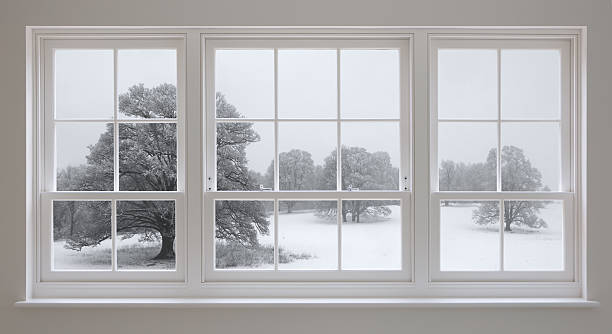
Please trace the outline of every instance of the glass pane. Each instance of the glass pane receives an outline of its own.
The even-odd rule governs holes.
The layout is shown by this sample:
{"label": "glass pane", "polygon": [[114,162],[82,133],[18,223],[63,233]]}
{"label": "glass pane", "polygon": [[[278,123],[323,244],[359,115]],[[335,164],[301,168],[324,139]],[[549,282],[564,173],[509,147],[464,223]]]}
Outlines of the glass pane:
{"label": "glass pane", "polygon": [[498,119],[497,90],[498,85],[497,70],[497,50],[479,49],[438,49],[438,118],[443,119]]}
{"label": "glass pane", "polygon": [[228,191],[269,190],[274,188],[274,126],[272,122],[224,122],[217,124],[217,191]]}
{"label": "glass pane", "polygon": [[216,269],[274,269],[274,201],[215,201],[215,265]]}
{"label": "glass pane", "polygon": [[561,111],[561,55],[559,50],[502,50],[501,55],[501,106],[503,119],[560,119]]}
{"label": "glass pane", "polygon": [[497,158],[496,154],[497,140],[497,123],[462,123],[440,122],[438,130],[439,191],[495,191],[497,186],[496,175]]}
{"label": "glass pane", "polygon": [[398,119],[400,114],[400,83],[399,50],[341,50],[341,118],[393,118]]}
{"label": "glass pane", "polygon": [[53,201],[53,269],[58,270],[111,270],[112,260],[111,201]]}
{"label": "glass pane", "polygon": [[146,118],[176,118],[177,106],[176,96],[177,92],[177,63],[176,50],[163,50],[142,49],[138,50],[118,50],[117,88],[119,108],[119,118],[139,119]]}
{"label": "glass pane", "polygon": [[241,117],[252,118],[274,118],[274,50],[216,50],[215,67],[216,112],[217,118],[237,118]]}
{"label": "glass pane", "polygon": [[57,123],[56,128],[55,156],[56,168],[56,190],[61,191],[113,191],[114,150],[113,124],[107,123],[81,123],[75,124]]}
{"label": "glass pane", "polygon": [[278,243],[279,247],[279,269],[304,269],[308,270],[323,269],[338,269],[338,238],[337,201],[279,201]]}
{"label": "glass pane", "polygon": [[441,201],[440,214],[440,271],[500,271],[500,234],[499,201],[481,201],[477,202],[465,201]]}
{"label": "glass pane", "polygon": [[55,115],[57,119],[112,119],[114,112],[114,77],[113,50],[81,50],[55,49],[55,64],[54,68],[55,76],[54,86],[55,90]]}
{"label": "glass pane", "polygon": [[337,122],[281,122],[279,126],[279,182],[280,190],[336,190],[337,186],[336,181],[337,167],[336,162]]}
{"label": "glass pane", "polygon": [[399,126],[398,122],[347,122],[342,124],[342,155],[341,159],[342,171],[342,190],[364,190],[399,190],[400,142]]}
{"label": "glass pane", "polygon": [[175,268],[176,247],[175,232],[175,201],[117,201],[117,261],[118,269],[149,270],[170,270]]}
{"label": "glass pane", "polygon": [[278,98],[279,118],[337,118],[337,59],[336,50],[278,50]]}
{"label": "glass pane", "polygon": [[119,124],[119,188],[123,191],[176,191],[177,163],[177,156],[176,123],[149,123],[131,124]]}
{"label": "glass pane", "polygon": [[561,147],[560,140],[561,134],[558,122],[550,123],[506,123],[502,125],[502,190],[507,191],[559,191],[561,179]]}
{"label": "glass pane", "polygon": [[528,271],[532,270],[545,271],[560,271],[564,269],[563,222],[563,201],[504,201],[504,270],[515,271]]}
{"label": "glass pane", "polygon": [[402,241],[401,210],[400,201],[364,200],[344,200],[342,204],[342,269],[357,270],[401,270],[402,256]]}

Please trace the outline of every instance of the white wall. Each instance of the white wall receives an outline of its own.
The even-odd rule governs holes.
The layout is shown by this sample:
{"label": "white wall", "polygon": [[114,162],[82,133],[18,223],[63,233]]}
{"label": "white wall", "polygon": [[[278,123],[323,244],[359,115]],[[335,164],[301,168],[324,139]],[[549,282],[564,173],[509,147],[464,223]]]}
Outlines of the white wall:
{"label": "white wall", "polygon": [[[0,333],[107,333],[113,330],[132,333],[202,332],[213,333],[261,333],[278,332],[301,333],[534,333],[612,333],[612,223],[609,212],[611,198],[605,190],[612,189],[612,130],[612,5],[610,0],[433,0],[427,1],[373,0],[112,0],[0,0],[0,141],[1,155],[0,172]],[[589,298],[601,301],[601,308],[584,310],[568,309],[322,309],[148,309],[16,309],[12,304],[25,296],[25,30],[27,25],[411,25],[588,25],[588,189],[589,204],[588,269]]]}

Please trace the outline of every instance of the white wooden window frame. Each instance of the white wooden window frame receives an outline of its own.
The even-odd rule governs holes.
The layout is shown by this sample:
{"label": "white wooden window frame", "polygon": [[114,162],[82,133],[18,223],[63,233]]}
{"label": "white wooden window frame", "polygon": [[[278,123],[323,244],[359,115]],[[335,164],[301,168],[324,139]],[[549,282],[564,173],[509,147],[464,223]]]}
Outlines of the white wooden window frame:
{"label": "white wooden window frame", "polygon": [[[41,224],[39,226],[39,252],[40,280],[45,282],[82,281],[184,281],[186,263],[185,244],[185,202],[184,195],[185,173],[184,163],[185,149],[185,84],[184,37],[143,38],[118,36],[114,37],[51,39],[45,41],[41,55],[41,61],[44,85],[41,94],[43,98],[42,123],[44,141],[40,144],[43,152],[40,199]],[[118,117],[118,94],[117,90],[118,52],[122,49],[170,49],[176,51],[177,81],[177,118],[137,119],[122,119]],[[117,263],[117,254],[116,213],[117,201],[124,200],[167,200],[175,202],[175,214],[176,252],[175,270],[119,270]],[[114,110],[111,118],[87,119],[59,119],[55,116],[54,93],[54,51],[59,49],[80,50],[113,50],[113,74]],[[112,249],[111,266],[109,270],[53,269],[53,207],[53,201],[111,201],[111,241]],[[119,191],[119,124],[136,124],[134,123],[176,124],[177,132],[177,191],[162,192],[144,191]],[[113,124],[114,148],[113,191],[56,191],[56,179],[55,128],[56,124],[91,124],[94,123]]]}
{"label": "white wooden window frame", "polygon": [[[350,35],[320,36],[308,36],[294,35],[274,38],[255,36],[247,39],[230,36],[217,36],[206,38],[204,48],[206,111],[207,164],[205,201],[203,221],[203,239],[204,247],[203,264],[205,281],[397,281],[409,282],[411,278],[412,231],[411,198],[410,194],[411,170],[411,84],[410,75],[412,63],[410,34],[393,38],[356,38]],[[401,268],[397,270],[352,270],[342,269],[342,215],[337,215],[338,232],[337,237],[337,268],[328,270],[291,270],[279,269],[278,238],[278,222],[279,200],[336,200],[340,213],[343,200],[358,199],[374,200],[399,200],[401,209]],[[337,149],[337,182],[335,191],[279,191],[278,154],[278,125],[286,122],[297,123],[322,122],[336,122],[336,148],[341,147],[341,125],[345,123],[368,122],[396,122],[399,128],[400,166],[400,181],[397,190],[383,191],[347,191],[341,189],[341,150]],[[247,269],[243,270],[215,269],[214,205],[217,200],[265,200],[274,200],[274,270]],[[215,61],[216,51],[226,49],[259,49],[274,50],[274,116],[269,118],[246,118],[232,119],[215,117]],[[341,118],[341,51],[351,49],[391,49],[399,51],[399,83],[400,89],[399,118],[377,118],[375,114],[368,118]],[[337,93],[336,118],[280,118],[278,112],[278,54],[282,49],[336,50],[336,70]],[[274,124],[274,189],[270,191],[216,191],[216,127],[219,122],[266,122]]]}
{"label": "white wooden window frame", "polygon": [[[430,125],[431,176],[430,223],[430,247],[429,252],[431,281],[550,281],[571,282],[575,280],[574,269],[576,261],[575,251],[577,227],[574,212],[575,167],[572,163],[572,156],[576,150],[572,145],[574,136],[572,114],[572,92],[575,88],[572,80],[576,77],[576,70],[571,55],[576,53],[575,41],[570,37],[542,36],[509,39],[504,36],[441,36],[431,35],[430,40]],[[508,200],[560,200],[563,204],[563,270],[555,271],[509,271],[504,269],[504,252],[503,203]],[[500,229],[499,256],[500,270],[496,271],[444,271],[440,270],[440,203],[446,200],[461,201],[469,200],[498,201],[500,210]],[[438,100],[437,91],[438,65],[438,53],[439,49],[464,49],[495,50],[497,54],[497,114],[495,118],[487,119],[439,119],[437,110]],[[561,58],[560,77],[561,112],[559,120],[543,119],[502,119],[501,96],[502,85],[501,70],[501,51],[513,49],[536,50],[559,50]],[[559,191],[537,191],[523,192],[502,190],[501,167],[502,124],[517,123],[560,123],[560,146],[561,150],[560,187]],[[496,149],[497,154],[496,191],[439,191],[438,152],[438,123],[457,124],[466,122],[496,125]]]}
{"label": "white wooden window frame", "polygon": [[[109,303],[127,303],[134,298],[152,298],[148,304],[167,303],[198,305],[219,305],[225,300],[235,300],[239,304],[246,298],[279,298],[276,304],[299,303],[301,297],[322,297],[321,301],[331,301],[336,298],[364,298],[380,297],[376,303],[399,297],[394,303],[416,305],[470,304],[474,297],[486,298],[484,303],[498,303],[522,305],[559,305],[565,299],[582,305],[587,294],[586,263],[586,27],[163,27],[26,27],[26,167],[27,182],[26,219],[26,304],[57,304],[58,300],[78,305],[65,298],[90,298],[91,303],[98,303],[95,298],[116,298]],[[204,49],[207,43],[220,39],[281,39],[288,37],[322,40],[330,38],[375,40],[380,39],[394,39],[410,36],[412,64],[410,84],[412,88],[411,105],[412,151],[410,192],[396,192],[410,197],[412,225],[412,274],[409,281],[383,280],[346,280],[212,281],[204,272],[204,221],[208,215],[204,197],[209,195],[205,178],[209,161],[206,150],[206,100],[204,81],[207,76]],[[432,276],[430,259],[431,203],[434,194],[431,190],[430,84],[429,80],[430,46],[432,39],[448,37],[463,39],[557,39],[571,41],[572,82],[571,101],[572,136],[571,179],[574,183],[571,194],[575,233],[574,271],[572,280],[527,280],[506,278],[488,281],[457,278],[453,280],[435,280]],[[146,195],[159,199],[170,196],[184,202],[177,206],[177,218],[183,208],[182,224],[177,220],[177,228],[183,227],[181,234],[184,259],[178,259],[177,268],[181,275],[153,280],[150,275],[139,277],[114,277],[110,279],[79,276],[46,278],[42,269],[41,227],[49,213],[42,204],[53,196],[59,199],[71,197],[70,193],[45,195],[51,187],[46,184],[44,169],[45,145],[44,93],[48,85],[44,79],[45,67],[44,45],[52,40],[102,40],[114,41],[182,39],[185,55],[178,60],[184,62],[183,78],[184,84],[184,187],[182,192]],[[113,200],[130,199],[138,193],[101,192],[99,196]],[[367,192],[356,192],[348,196],[361,196]],[[257,196],[278,196],[269,192]],[[515,298],[529,298],[526,304]],[[84,196],[98,196],[93,191]],[[333,192],[320,195],[337,196]],[[144,305],[139,300],[133,305]],[[181,271],[180,261],[185,261]],[[219,297],[239,299],[215,299]],[[553,196],[564,196],[563,192]]]}

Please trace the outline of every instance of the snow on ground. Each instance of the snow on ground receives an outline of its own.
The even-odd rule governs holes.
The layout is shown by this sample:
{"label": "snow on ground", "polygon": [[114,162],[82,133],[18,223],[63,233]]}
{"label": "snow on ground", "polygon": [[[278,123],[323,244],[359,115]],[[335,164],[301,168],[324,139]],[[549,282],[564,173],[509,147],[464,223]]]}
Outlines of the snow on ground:
{"label": "snow on ground", "polygon": [[[500,270],[500,230],[498,226],[483,226],[475,224],[472,218],[472,212],[478,206],[450,206],[441,208],[440,244],[441,242],[440,260],[441,270],[446,271],[479,270]],[[562,203],[554,202],[540,211],[540,216],[548,224],[548,228],[534,229],[523,227],[513,226],[511,232],[504,232],[504,270],[563,270]]]}
{"label": "snow on ground", "polygon": [[[400,206],[390,206],[392,213],[389,217],[367,218],[362,216],[359,223],[350,222],[350,214],[347,222],[342,224],[342,268],[347,269],[401,269],[401,229]],[[312,256],[307,259],[298,259],[286,264],[279,264],[279,269],[337,269],[338,255],[338,248],[337,235],[338,231],[337,220],[318,217],[311,211],[304,212],[286,213],[279,214],[279,247],[297,255],[306,254]]]}
{"label": "snow on ground", "polygon": [[[53,251],[54,265],[54,269],[84,270],[111,270],[112,241],[108,239],[95,246],[84,247],[79,251],[64,248],[65,241],[55,241]],[[148,242],[146,241],[139,241],[140,235],[135,235],[130,238],[122,240],[120,235],[117,241],[117,263],[119,269],[174,269],[175,265],[175,260],[152,260],[158,253],[161,247],[161,242],[157,241]]]}

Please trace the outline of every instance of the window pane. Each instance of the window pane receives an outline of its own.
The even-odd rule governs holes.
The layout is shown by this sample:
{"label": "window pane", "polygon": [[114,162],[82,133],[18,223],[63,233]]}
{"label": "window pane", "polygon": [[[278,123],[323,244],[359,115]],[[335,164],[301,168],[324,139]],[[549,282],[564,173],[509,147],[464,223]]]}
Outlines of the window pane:
{"label": "window pane", "polygon": [[497,98],[497,51],[485,49],[438,49],[438,118],[443,119],[497,119],[498,115]]}
{"label": "window pane", "polygon": [[338,235],[337,208],[337,201],[279,201],[278,243],[279,247],[279,269],[303,269],[307,270],[322,269],[338,269]]}
{"label": "window pane", "polygon": [[175,234],[175,201],[117,201],[117,259],[118,269],[149,270],[175,269]]}
{"label": "window pane", "polygon": [[336,190],[337,186],[336,181],[337,168],[336,162],[337,122],[281,122],[279,126],[279,182],[280,190]]}
{"label": "window pane", "polygon": [[215,70],[216,112],[217,118],[237,118],[241,117],[252,118],[273,118],[274,114],[274,50],[216,50]]}
{"label": "window pane", "polygon": [[342,126],[342,155],[341,159],[342,171],[342,190],[364,190],[399,190],[399,169],[400,163],[399,134],[399,122],[344,122]]}
{"label": "window pane", "polygon": [[559,50],[501,50],[501,106],[503,119],[560,119],[561,109],[561,55]]}
{"label": "window pane", "polygon": [[400,112],[400,83],[399,50],[341,50],[341,91],[341,118],[399,118]]}
{"label": "window pane", "polygon": [[496,191],[496,174],[497,158],[496,154],[497,140],[497,123],[463,123],[441,122],[438,129],[438,153],[439,175],[439,191]]}
{"label": "window pane", "polygon": [[500,234],[499,201],[481,201],[477,202],[465,201],[441,201],[440,214],[440,271],[495,271],[500,270]]}
{"label": "window pane", "polygon": [[337,59],[336,50],[278,50],[278,98],[279,118],[337,118]]}
{"label": "window pane", "polygon": [[151,123],[129,124],[119,124],[119,188],[123,191],[176,191],[177,158],[176,123]]}
{"label": "window pane", "polygon": [[55,92],[55,115],[57,119],[112,119],[114,112],[114,79],[113,50],[81,50],[55,49],[55,64],[54,68],[55,78],[54,88]]}
{"label": "window pane", "polygon": [[112,260],[111,201],[53,201],[53,268],[57,270],[67,269],[72,270],[111,270]]}
{"label": "window pane", "polygon": [[216,201],[215,206],[215,269],[274,269],[274,201]]}
{"label": "window pane", "polygon": [[561,147],[560,139],[561,135],[559,124],[555,122],[549,123],[506,123],[502,125],[502,190],[507,191],[559,191],[561,178]]}
{"label": "window pane", "polygon": [[118,50],[117,88],[119,108],[119,118],[175,118],[177,110],[176,94],[177,90],[177,63],[176,50],[160,50],[143,49],[139,50]]}
{"label": "window pane", "polygon": [[564,269],[563,225],[563,201],[504,201],[504,270],[521,270],[559,271]]}
{"label": "window pane", "polygon": [[401,207],[399,201],[365,200],[343,200],[342,205],[342,269],[369,270],[386,270],[401,269],[402,249]]}
{"label": "window pane", "polygon": [[274,126],[272,122],[224,122],[217,124],[217,191],[241,191],[269,189],[274,189]]}
{"label": "window pane", "polygon": [[74,124],[58,123],[56,127],[55,159],[56,163],[56,190],[61,191],[113,191],[114,146],[113,125],[109,123],[82,123]]}

